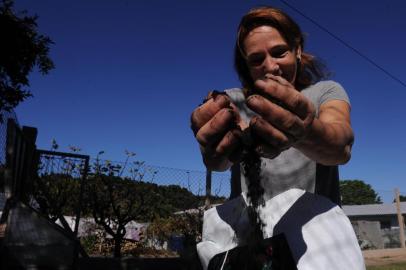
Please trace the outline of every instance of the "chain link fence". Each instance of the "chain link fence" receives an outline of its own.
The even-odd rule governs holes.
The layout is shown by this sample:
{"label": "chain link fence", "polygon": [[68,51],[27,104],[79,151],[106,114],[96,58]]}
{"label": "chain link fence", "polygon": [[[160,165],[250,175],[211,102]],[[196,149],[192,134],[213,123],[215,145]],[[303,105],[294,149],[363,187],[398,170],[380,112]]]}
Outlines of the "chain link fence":
{"label": "chain link fence", "polygon": [[[79,219],[82,206],[83,188],[87,175],[89,162],[89,156],[76,154],[42,150],[37,150],[38,159],[37,176],[33,185],[31,206],[40,210],[52,220],[62,219],[64,214],[74,215]],[[78,222],[76,222],[73,230],[77,235]],[[67,224],[61,224],[65,227],[71,227]]]}
{"label": "chain link fence", "polygon": [[[155,184],[159,186],[176,186],[184,189],[192,195],[198,197],[204,197],[207,195],[225,200],[230,196],[230,181],[231,177],[230,172],[225,172],[221,173],[215,172],[211,172],[211,187],[210,194],[206,194],[207,171],[203,171],[180,169],[158,166],[149,165],[141,161],[130,161],[130,158],[121,162],[97,158],[90,159],[88,171],[90,175],[95,174],[101,168],[105,174],[110,174],[123,179],[148,183]],[[67,153],[63,154],[58,152],[39,150],[41,154],[39,162],[38,171],[39,180],[44,181],[42,188],[36,188],[36,190],[46,190],[51,182],[58,187],[59,190],[62,190],[64,183],[69,180],[81,178],[83,174],[83,164],[84,160],[76,153]],[[57,193],[49,194],[35,194],[37,198],[46,197],[61,196]],[[52,205],[58,205],[60,201],[67,201],[67,198],[54,197]],[[59,192],[62,194],[69,194],[72,196],[76,196],[75,192]],[[184,205],[185,209],[197,207],[195,205]],[[42,184],[38,180],[36,184]],[[41,202],[34,202],[34,205]]]}
{"label": "chain link fence", "polygon": [[[101,163],[110,166],[115,167],[115,173],[123,178],[128,178],[135,181],[142,181],[156,184],[162,186],[176,185],[185,189],[197,196],[206,196],[206,171],[189,170],[185,169],[179,169],[167,167],[149,165],[144,162],[139,161],[123,162],[104,160],[93,158],[90,163],[90,167],[94,168],[96,163]],[[220,197],[228,198],[230,194],[230,184],[231,174],[228,172],[211,172],[211,196]]]}
{"label": "chain link fence", "polygon": [[14,111],[9,112],[7,111],[1,111],[0,109],[0,212],[3,209],[5,202],[4,184],[5,185],[4,179],[5,181],[4,173],[6,162],[6,156],[7,136],[7,125],[8,119],[13,119],[18,126],[18,123],[17,116]]}
{"label": "chain link fence", "polygon": [[0,111],[0,166],[4,166],[6,161],[6,153],[7,133],[7,123],[8,119],[13,119],[18,126],[17,114],[13,111],[7,112],[9,111]]}

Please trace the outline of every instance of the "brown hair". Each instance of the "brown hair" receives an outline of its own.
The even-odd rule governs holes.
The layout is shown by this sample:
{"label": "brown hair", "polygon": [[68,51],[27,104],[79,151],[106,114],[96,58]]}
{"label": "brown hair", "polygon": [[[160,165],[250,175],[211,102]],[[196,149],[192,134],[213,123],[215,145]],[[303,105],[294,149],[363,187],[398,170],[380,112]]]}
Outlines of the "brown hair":
{"label": "brown hair", "polygon": [[252,88],[254,82],[250,76],[248,67],[246,63],[246,59],[244,50],[243,43],[249,32],[258,27],[266,25],[276,28],[287,42],[291,49],[295,49],[299,47],[302,49],[301,59],[295,82],[295,86],[300,90],[328,76],[327,71],[324,65],[312,55],[304,52],[304,37],[298,24],[285,13],[279,9],[271,7],[259,7],[251,10],[242,18],[238,30],[234,56],[234,64],[240,80],[244,88]]}

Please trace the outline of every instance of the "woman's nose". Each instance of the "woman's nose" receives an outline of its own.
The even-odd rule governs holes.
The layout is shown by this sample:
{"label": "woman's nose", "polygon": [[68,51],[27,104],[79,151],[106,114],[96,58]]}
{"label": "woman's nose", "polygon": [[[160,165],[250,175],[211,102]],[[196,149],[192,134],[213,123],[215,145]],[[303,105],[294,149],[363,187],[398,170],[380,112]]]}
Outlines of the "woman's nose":
{"label": "woman's nose", "polygon": [[268,55],[265,60],[264,63],[263,70],[265,74],[269,73],[273,75],[280,75],[280,69],[278,64],[276,60],[270,56]]}

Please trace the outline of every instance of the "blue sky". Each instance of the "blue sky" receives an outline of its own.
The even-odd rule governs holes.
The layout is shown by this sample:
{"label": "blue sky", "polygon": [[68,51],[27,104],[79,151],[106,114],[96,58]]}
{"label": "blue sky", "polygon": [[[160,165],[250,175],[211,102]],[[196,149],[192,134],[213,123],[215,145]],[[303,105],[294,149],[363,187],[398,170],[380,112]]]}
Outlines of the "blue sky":
{"label": "blue sky", "polygon": [[[352,121],[356,138],[351,161],[340,169],[341,179],[360,179],[370,184],[388,202],[393,196],[395,186],[406,196],[406,126],[406,88],[363,59],[309,21],[279,1],[157,1],[89,0],[85,1],[17,0],[16,10],[26,9],[29,14],[37,14],[39,30],[54,41],[50,54],[57,67],[48,75],[42,76],[35,72],[31,75],[31,87],[34,97],[21,104],[16,110],[20,124],[39,128],[37,147],[48,150],[54,137],[65,152],[70,144],[82,148],[82,153],[94,156],[103,149],[105,158],[119,161],[125,159],[124,149],[135,152],[138,159],[152,165],[193,170],[204,170],[198,148],[189,126],[189,115],[209,90],[238,87],[239,83],[233,68],[232,57],[236,29],[242,15],[252,7],[267,4],[281,7],[293,17],[307,34],[305,50],[322,58],[333,73],[332,78],[342,84],[349,94],[352,105]],[[374,61],[393,75],[406,83],[405,63],[406,23],[404,16],[406,3],[400,0],[386,1],[308,1],[290,0],[289,3]]]}

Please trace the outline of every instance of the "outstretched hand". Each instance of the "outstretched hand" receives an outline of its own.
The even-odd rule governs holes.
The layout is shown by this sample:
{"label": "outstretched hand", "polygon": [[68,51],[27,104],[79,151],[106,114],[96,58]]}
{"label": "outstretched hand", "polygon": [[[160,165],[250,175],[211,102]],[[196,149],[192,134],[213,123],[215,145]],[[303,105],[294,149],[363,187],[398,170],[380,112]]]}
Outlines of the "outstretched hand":
{"label": "outstretched hand", "polygon": [[238,160],[242,150],[241,137],[242,132],[238,125],[240,118],[238,111],[231,103],[229,97],[225,94],[215,92],[211,92],[205,102],[193,111],[191,118],[191,127],[200,146],[206,166],[214,170],[223,170],[227,169],[232,161]]}
{"label": "outstretched hand", "polygon": [[283,77],[267,74],[266,79],[260,79],[255,82],[256,92],[247,98],[247,106],[259,115],[252,118],[249,125],[252,133],[259,142],[256,148],[260,155],[270,158],[276,157],[284,150],[288,149],[295,143],[306,137],[309,129],[315,117],[315,109],[313,104],[287,81]]}

